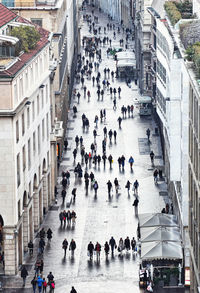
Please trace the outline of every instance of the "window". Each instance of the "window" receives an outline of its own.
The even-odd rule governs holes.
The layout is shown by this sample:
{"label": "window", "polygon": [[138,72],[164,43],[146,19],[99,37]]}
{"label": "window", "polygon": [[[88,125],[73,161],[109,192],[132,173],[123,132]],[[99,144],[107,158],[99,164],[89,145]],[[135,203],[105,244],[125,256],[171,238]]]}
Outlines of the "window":
{"label": "window", "polygon": [[20,95],[20,101],[23,97],[23,80],[24,79],[20,78],[20,89],[19,87]]}
{"label": "window", "polygon": [[33,153],[35,156],[36,148],[36,136],[34,131],[33,136]]}
{"label": "window", "polygon": [[49,99],[48,98],[48,85],[46,85],[46,102],[47,104]]}
{"label": "window", "polygon": [[16,124],[16,142],[20,141],[19,140],[19,123],[17,119]]}
{"label": "window", "polygon": [[23,172],[26,168],[26,152],[25,145],[24,145],[22,150],[23,158]]}
{"label": "window", "polygon": [[29,138],[28,143],[28,169],[32,168],[31,167],[31,141]]}
{"label": "window", "polygon": [[28,85],[28,70],[26,70],[25,77],[25,87],[27,91]]}
{"label": "window", "polygon": [[49,150],[47,153],[47,167],[49,167]]}
{"label": "window", "polygon": [[32,105],[32,121],[34,121],[35,117],[35,104],[33,100]]}
{"label": "window", "polygon": [[33,82],[33,69],[32,64],[30,68],[30,73],[31,77],[30,78],[31,82]]}
{"label": "window", "polygon": [[28,106],[27,111],[27,128],[29,128],[30,124],[30,109]]}
{"label": "window", "polygon": [[30,198],[32,194],[31,189],[31,180],[29,183],[29,198]]}
{"label": "window", "polygon": [[41,180],[41,166],[39,166],[38,171],[39,179],[39,183]]}
{"label": "window", "polygon": [[166,70],[162,64],[161,65],[160,61],[157,61],[157,73],[164,83],[165,85],[166,83]]}
{"label": "window", "polygon": [[38,25],[42,27],[42,18],[31,18],[31,22]]}
{"label": "window", "polygon": [[24,112],[22,115],[22,135],[24,135],[25,131],[25,125],[24,116]]}
{"label": "window", "polygon": [[49,121],[48,112],[46,115],[46,127],[47,137],[47,141],[49,138]]}
{"label": "window", "polygon": [[40,107],[39,102],[39,94],[37,97],[37,116],[39,113],[39,105]]}
{"label": "window", "polygon": [[38,127],[38,155],[40,152],[40,124]]}
{"label": "window", "polygon": [[21,213],[21,203],[19,199],[18,204],[18,221],[20,219]]}
{"label": "window", "polygon": [[19,187],[20,183],[20,153],[18,153],[17,158],[17,187]]}
{"label": "window", "polygon": [[44,90],[42,88],[41,92],[41,96],[42,104],[42,109],[44,106]]}
{"label": "window", "polygon": [[17,88],[17,84],[15,84],[14,87],[14,95],[15,103],[19,102],[18,101],[18,95]]}
{"label": "window", "polygon": [[44,124],[45,126],[45,122],[43,118],[42,123],[42,140],[44,140],[45,136],[45,129],[43,128],[45,128]]}

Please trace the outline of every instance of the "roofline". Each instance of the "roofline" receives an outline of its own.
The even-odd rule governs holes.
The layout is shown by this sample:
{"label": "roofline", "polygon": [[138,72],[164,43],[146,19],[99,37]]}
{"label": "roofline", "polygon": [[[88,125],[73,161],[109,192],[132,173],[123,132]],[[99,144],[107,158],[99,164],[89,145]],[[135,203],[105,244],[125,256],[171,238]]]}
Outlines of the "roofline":
{"label": "roofline", "polygon": [[26,65],[27,67],[30,62],[31,61],[33,60],[35,56],[41,52],[45,47],[50,44],[50,43],[49,39],[48,42],[44,45],[46,46],[44,46],[37,51],[37,53],[32,56],[27,63],[23,63],[25,64],[21,67],[21,69],[17,71],[14,75],[1,75],[1,71],[0,74],[0,82],[2,78],[5,78],[7,81],[7,79],[11,79],[16,78],[14,77],[18,74],[20,74],[20,73],[24,68]]}
{"label": "roofline", "polygon": [[0,27],[1,30],[4,26],[6,26],[11,22],[20,16],[16,15],[16,17],[9,21],[7,23]]}

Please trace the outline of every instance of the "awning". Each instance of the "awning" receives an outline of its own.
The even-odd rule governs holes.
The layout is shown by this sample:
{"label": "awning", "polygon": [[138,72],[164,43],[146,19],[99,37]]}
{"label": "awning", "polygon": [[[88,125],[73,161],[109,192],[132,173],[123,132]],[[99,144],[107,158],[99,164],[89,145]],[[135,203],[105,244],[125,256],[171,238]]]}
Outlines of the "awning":
{"label": "awning", "polygon": [[179,227],[170,227],[160,226],[162,227],[157,226],[155,227],[151,227],[141,228],[141,242],[163,241],[171,241],[180,242],[181,240]]}
{"label": "awning", "polygon": [[140,214],[138,218],[139,218],[139,224],[140,228],[147,227],[164,226],[177,226],[177,223],[176,216],[170,214],[158,213],[154,214],[150,213],[146,213],[144,214]]}
{"label": "awning", "polygon": [[182,247],[181,242],[161,241],[157,241],[159,242],[153,241],[155,242],[145,242],[141,244],[141,255],[142,261],[147,260],[154,260],[165,259],[172,260],[181,259],[183,258]]}

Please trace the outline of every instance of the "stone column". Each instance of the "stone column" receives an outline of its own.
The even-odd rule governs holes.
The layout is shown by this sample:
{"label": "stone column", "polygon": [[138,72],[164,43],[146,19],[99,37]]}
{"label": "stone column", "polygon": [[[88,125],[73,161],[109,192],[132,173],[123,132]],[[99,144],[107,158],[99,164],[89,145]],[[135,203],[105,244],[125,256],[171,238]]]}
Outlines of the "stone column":
{"label": "stone column", "polygon": [[34,218],[33,216],[34,220],[34,230],[37,231],[39,227],[39,197],[38,188],[34,190],[33,197],[33,206]]}
{"label": "stone column", "polygon": [[43,188],[43,210],[45,207],[45,213],[47,213],[48,209],[48,191],[47,176],[47,172],[43,172],[43,180],[42,184]]}
{"label": "stone column", "polygon": [[24,207],[23,220],[23,248],[24,252],[27,252],[28,250],[28,229],[29,225],[28,216],[28,211],[27,207],[28,206]]}
{"label": "stone column", "polygon": [[7,228],[5,225],[4,228],[3,232],[4,236],[4,251],[5,269],[5,275],[15,275],[17,271],[17,234],[14,233],[14,227],[10,228],[11,227]]}

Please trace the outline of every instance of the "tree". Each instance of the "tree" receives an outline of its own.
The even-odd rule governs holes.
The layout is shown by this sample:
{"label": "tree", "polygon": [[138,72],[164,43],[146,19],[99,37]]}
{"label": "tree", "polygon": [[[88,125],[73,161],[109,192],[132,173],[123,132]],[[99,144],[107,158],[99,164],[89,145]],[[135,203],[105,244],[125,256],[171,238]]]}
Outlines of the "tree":
{"label": "tree", "polygon": [[29,52],[29,50],[33,49],[36,47],[37,43],[40,39],[40,36],[39,32],[34,28],[36,27],[28,26],[19,26],[21,27],[16,27],[12,29],[11,34],[11,36],[17,37],[19,39],[20,45],[20,49],[26,52]]}

